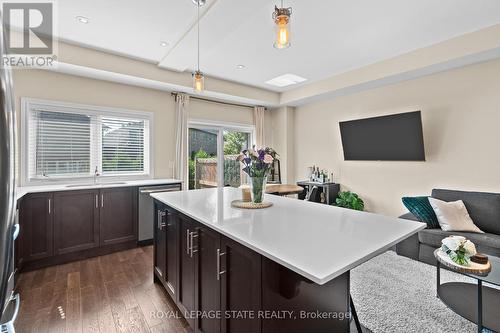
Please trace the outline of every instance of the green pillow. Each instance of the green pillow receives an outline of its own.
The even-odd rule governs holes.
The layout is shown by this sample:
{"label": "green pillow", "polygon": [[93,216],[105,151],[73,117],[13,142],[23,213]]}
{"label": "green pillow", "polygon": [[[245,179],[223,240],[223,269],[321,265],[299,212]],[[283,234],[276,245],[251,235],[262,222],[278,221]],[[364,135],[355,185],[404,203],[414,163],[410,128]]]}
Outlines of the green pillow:
{"label": "green pillow", "polygon": [[432,207],[429,202],[428,197],[403,197],[402,201],[406,208],[421,222],[425,222],[430,229],[440,228],[440,226],[436,215]]}

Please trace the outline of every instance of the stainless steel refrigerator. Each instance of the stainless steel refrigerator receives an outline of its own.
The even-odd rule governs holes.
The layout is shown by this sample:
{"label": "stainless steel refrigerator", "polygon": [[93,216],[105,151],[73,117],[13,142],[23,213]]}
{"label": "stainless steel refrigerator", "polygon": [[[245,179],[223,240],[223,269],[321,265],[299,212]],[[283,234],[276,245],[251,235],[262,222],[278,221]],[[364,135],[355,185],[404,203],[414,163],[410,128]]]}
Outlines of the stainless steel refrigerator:
{"label": "stainless steel refrigerator", "polygon": [[12,94],[12,81],[10,69],[3,66],[3,57],[6,53],[5,35],[5,31],[2,18],[0,12],[0,61],[0,78],[1,82],[0,97],[0,319],[0,332],[14,332],[14,322],[18,313],[20,300],[18,294],[14,294],[14,241],[19,233],[19,226],[16,222],[15,173],[15,113],[14,100]]}

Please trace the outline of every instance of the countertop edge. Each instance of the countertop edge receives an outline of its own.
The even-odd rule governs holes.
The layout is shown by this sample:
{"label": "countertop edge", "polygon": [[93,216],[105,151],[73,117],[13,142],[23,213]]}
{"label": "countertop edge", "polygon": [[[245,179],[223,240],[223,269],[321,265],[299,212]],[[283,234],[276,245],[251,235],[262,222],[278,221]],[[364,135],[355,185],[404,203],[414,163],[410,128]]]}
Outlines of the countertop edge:
{"label": "countertop edge", "polygon": [[385,252],[395,245],[413,235],[426,228],[426,224],[416,221],[414,222],[422,224],[416,231],[412,231],[392,242],[388,245],[378,250],[368,254],[365,256],[354,262],[350,265],[346,266],[343,270],[338,271],[321,279],[322,283],[318,284],[324,284],[328,282],[338,276],[357,267],[366,262],[372,259]]}
{"label": "countertop edge", "polygon": [[23,198],[26,194],[35,193],[54,192],[73,191],[95,189],[111,188],[128,187],[151,186],[155,186],[175,184],[182,184],[185,182],[181,180],[165,178],[165,179],[160,178],[156,179],[149,179],[128,181],[124,181],[119,184],[113,183],[109,184],[105,183],[99,183],[95,185],[82,186],[70,187],[66,187],[69,185],[73,185],[73,183],[61,184],[54,184],[34,186],[24,186],[16,187],[16,200]]}
{"label": "countertop edge", "polygon": [[401,241],[426,228],[426,224],[414,221],[416,223],[421,224],[417,230],[408,233],[380,249],[368,254],[340,270],[332,273],[326,276],[315,276],[263,250],[254,246],[239,238],[220,229],[212,224],[210,224],[193,215],[174,204],[166,202],[159,197],[159,194],[150,194],[153,198],[189,217],[217,232],[260,254],[261,255],[287,268],[319,285],[323,285],[329,282],[335,278],[346,272],[379,255]]}

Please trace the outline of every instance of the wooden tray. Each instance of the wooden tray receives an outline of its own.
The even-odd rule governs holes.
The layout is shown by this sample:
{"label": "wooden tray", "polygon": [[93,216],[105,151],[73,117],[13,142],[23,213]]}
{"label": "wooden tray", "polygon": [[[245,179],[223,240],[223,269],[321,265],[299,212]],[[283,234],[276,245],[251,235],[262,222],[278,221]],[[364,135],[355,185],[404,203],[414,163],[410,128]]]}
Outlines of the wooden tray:
{"label": "wooden tray", "polygon": [[479,264],[471,261],[469,266],[465,266],[459,265],[452,260],[446,253],[439,248],[434,251],[434,254],[437,260],[443,265],[455,271],[464,273],[482,275],[487,275],[491,270],[491,261],[486,264]]}
{"label": "wooden tray", "polygon": [[235,200],[231,202],[231,205],[236,208],[251,209],[261,209],[270,207],[274,204],[271,202],[264,202],[256,204],[255,204],[250,201]]}

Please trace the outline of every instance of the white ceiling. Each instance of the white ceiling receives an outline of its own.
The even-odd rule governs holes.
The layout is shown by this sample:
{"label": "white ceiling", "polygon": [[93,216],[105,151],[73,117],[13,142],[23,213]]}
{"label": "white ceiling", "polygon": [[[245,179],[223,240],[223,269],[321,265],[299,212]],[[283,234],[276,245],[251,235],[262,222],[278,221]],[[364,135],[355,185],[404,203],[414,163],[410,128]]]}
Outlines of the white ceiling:
{"label": "white ceiling", "polygon": [[[292,47],[285,50],[273,49],[273,24],[271,16],[276,0],[207,0],[207,4],[203,9],[201,24],[201,68],[207,75],[277,91],[293,90],[297,85],[281,88],[270,86],[265,82],[277,76],[292,73],[308,79],[304,84],[319,80],[467,33],[500,23],[500,0],[492,0],[285,0],[285,5],[293,7],[292,22]],[[191,0],[58,0],[58,35],[62,39],[87,46],[153,62],[164,68],[180,71],[189,71],[196,67],[196,7]],[[90,24],[81,24],[75,19],[79,15],[90,18]],[[160,41],[168,41],[169,47],[160,47]],[[235,67],[241,63],[247,67],[241,71]]]}

